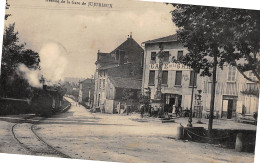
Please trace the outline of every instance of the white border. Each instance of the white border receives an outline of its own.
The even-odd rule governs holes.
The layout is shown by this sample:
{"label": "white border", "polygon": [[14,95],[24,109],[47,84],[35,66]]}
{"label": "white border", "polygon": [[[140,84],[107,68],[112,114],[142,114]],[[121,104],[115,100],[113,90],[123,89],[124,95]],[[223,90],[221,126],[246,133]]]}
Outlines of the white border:
{"label": "white border", "polygon": [[226,7],[233,8],[250,9],[259,10],[260,8],[260,1],[258,0],[222,0],[140,0],[142,1],[146,1],[163,2],[173,3],[186,4],[202,5],[205,6],[213,6]]}
{"label": "white border", "polygon": [[[236,1],[228,0],[213,0],[215,1],[207,0],[142,0],[145,1],[164,2],[175,3],[192,4],[210,6],[215,6],[228,7],[235,8],[254,9],[259,10],[260,8],[260,1],[258,0],[248,0],[244,1],[240,0],[241,1],[234,0]],[[0,160],[8,160],[8,162],[18,162],[35,163],[35,162],[39,163],[54,162],[58,162],[62,161],[64,163],[70,163],[95,162],[102,162],[100,161],[78,160],[55,158],[42,157],[32,156],[21,155],[5,154],[0,154]],[[0,0],[0,60],[1,62],[2,50],[3,32],[4,26],[5,4],[6,0]],[[255,161],[253,162],[257,163],[260,162],[260,158],[259,154],[260,152],[259,141],[259,134],[257,133],[256,149],[255,154]],[[257,130],[259,131],[260,129],[260,123],[258,122]],[[258,109],[260,106],[260,99],[259,101],[259,105]]]}

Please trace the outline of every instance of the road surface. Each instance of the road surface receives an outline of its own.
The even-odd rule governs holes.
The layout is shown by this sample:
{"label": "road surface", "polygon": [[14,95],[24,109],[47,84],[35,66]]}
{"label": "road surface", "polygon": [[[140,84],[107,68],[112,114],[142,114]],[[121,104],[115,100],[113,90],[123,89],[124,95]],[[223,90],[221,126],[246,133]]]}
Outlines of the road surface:
{"label": "road surface", "polygon": [[71,108],[68,112],[60,114],[44,120],[39,124],[35,126],[35,130],[39,136],[43,138],[47,142],[54,147],[72,158],[81,159],[120,162],[129,162],[133,163],[140,162],[172,162],[178,163],[183,162],[197,162],[201,163],[206,162],[214,163],[219,162],[244,162],[249,163],[254,161],[254,153],[243,153],[235,152],[234,149],[225,149],[209,144],[203,143],[189,142],[172,139],[176,134],[178,123],[162,123],[157,119],[150,120],[146,119],[140,121],[140,117],[138,114],[126,115],[119,115],[96,113],[91,113],[82,106],[76,106],[76,104],[73,100],[68,99],[72,104]]}

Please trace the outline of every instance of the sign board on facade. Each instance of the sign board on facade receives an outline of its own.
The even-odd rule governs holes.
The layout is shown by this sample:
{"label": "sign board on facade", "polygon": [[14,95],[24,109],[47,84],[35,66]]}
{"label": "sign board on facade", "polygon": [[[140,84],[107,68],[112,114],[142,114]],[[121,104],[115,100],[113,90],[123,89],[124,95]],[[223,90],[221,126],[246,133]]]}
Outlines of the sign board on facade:
{"label": "sign board on facade", "polygon": [[[190,71],[191,69],[190,67],[179,63],[163,63],[162,70],[168,70],[183,71]],[[159,63],[156,63],[148,65],[150,66],[150,70],[158,70],[159,68]]]}

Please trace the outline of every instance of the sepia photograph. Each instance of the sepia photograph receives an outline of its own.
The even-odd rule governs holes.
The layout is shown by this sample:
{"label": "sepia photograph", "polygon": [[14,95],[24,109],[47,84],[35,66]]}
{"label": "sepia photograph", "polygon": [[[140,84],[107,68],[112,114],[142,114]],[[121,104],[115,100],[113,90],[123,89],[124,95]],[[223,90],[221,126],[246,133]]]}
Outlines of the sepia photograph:
{"label": "sepia photograph", "polygon": [[260,73],[260,11],[255,9],[247,9],[162,2],[127,0],[6,0],[5,9],[0,77],[0,153],[47,157],[96,161],[136,163],[255,163],[256,136],[259,101]]}

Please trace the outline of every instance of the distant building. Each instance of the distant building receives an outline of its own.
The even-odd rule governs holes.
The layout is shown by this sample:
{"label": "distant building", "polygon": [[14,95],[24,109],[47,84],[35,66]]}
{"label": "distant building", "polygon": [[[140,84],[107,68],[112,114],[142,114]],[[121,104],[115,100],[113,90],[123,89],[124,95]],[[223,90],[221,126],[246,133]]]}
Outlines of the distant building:
{"label": "distant building", "polygon": [[[177,60],[184,55],[188,53],[188,50],[179,43],[177,39],[177,34],[169,36],[147,41],[143,43],[145,45],[144,60],[143,72],[142,89],[142,93],[145,94],[145,91],[148,87],[151,88],[151,97],[152,105],[157,105],[157,103],[153,102],[156,96],[156,91],[158,87],[158,80],[159,60],[157,55],[161,47],[163,47],[164,54],[163,61],[161,83],[162,103],[163,105],[168,104],[174,107],[176,106],[180,106],[184,109],[189,109],[190,107],[193,82],[194,82],[194,91],[193,106],[196,106],[195,96],[201,91],[202,99],[201,97],[204,115],[210,110],[210,96],[212,80],[208,77],[201,77],[195,73],[195,79],[193,78],[194,74],[193,70],[186,66],[172,62],[173,58]],[[227,118],[229,119],[235,117],[237,113],[242,113],[242,112],[250,114],[257,111],[258,105],[258,98],[251,95],[246,95],[246,92],[255,91],[259,91],[255,84],[248,81],[237,71],[235,67],[225,66],[223,70],[217,69],[216,97],[215,100],[215,115],[220,118]]]}
{"label": "distant building", "polygon": [[78,102],[79,102],[83,105],[87,106],[87,107],[91,108],[93,107],[94,97],[94,88],[95,84],[94,79],[86,79],[84,80],[79,82],[79,93]]}
{"label": "distant building", "polygon": [[[96,64],[95,83],[94,108],[103,112],[112,113],[116,113],[116,107],[119,102],[123,102],[123,100],[119,98],[120,94],[124,90],[132,91],[136,95],[139,90],[140,93],[141,87],[142,72],[143,60],[143,50],[141,46],[130,36],[126,41],[116,48],[110,53],[102,53],[98,50]],[[139,99],[135,95],[133,101],[137,101]],[[128,82],[131,81],[132,85]]]}

